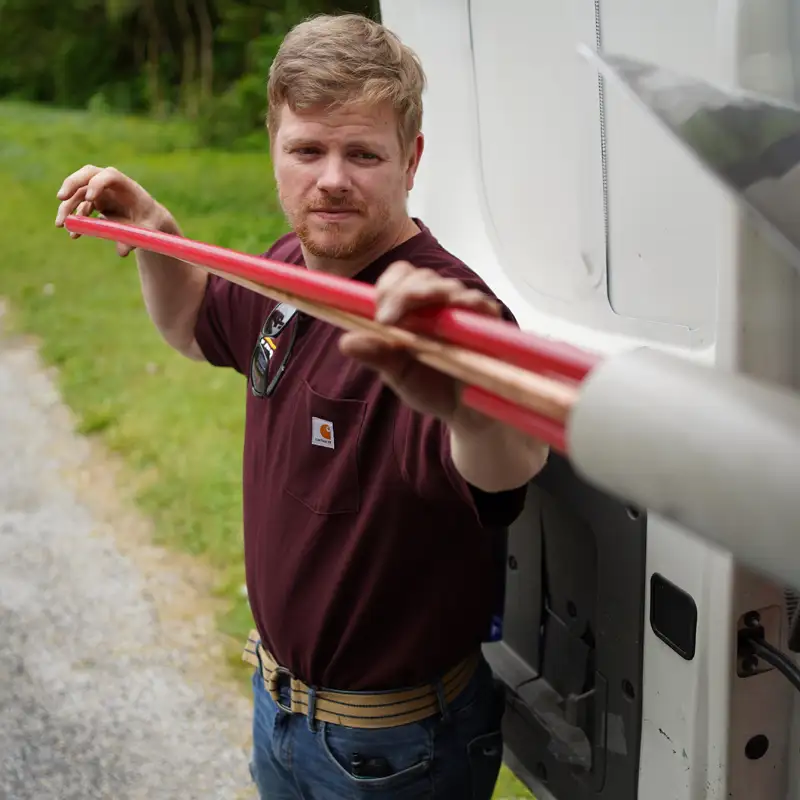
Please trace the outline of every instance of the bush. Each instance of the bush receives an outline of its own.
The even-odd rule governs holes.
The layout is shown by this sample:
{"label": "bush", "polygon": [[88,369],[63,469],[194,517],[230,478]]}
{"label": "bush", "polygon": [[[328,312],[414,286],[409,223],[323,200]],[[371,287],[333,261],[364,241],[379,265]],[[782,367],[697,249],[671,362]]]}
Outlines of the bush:
{"label": "bush", "polygon": [[198,145],[217,148],[240,148],[249,138],[252,142],[252,134],[263,128],[265,122],[266,102],[266,87],[264,79],[256,75],[245,75],[229,87],[224,93],[209,100],[201,107],[197,122]]}

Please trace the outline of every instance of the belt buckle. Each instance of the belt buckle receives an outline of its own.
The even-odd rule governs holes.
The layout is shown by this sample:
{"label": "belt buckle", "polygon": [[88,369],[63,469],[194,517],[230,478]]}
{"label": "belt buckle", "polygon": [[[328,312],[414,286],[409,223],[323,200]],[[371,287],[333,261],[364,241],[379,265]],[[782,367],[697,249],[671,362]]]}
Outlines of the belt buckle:
{"label": "belt buckle", "polygon": [[[292,713],[291,703],[292,701],[292,683],[293,675],[285,668],[277,665],[271,672],[267,680],[267,689],[277,706],[287,713]],[[281,703],[279,687],[278,683],[281,676],[286,676],[289,693],[289,707],[285,706]]]}

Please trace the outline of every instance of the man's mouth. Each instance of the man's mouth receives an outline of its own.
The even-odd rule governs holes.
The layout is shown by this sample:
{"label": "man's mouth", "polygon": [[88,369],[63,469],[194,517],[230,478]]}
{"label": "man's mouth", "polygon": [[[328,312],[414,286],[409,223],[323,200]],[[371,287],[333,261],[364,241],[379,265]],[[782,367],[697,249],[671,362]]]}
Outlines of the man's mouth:
{"label": "man's mouth", "polygon": [[347,216],[358,214],[358,210],[353,208],[316,208],[311,210],[312,213],[324,219],[335,220]]}

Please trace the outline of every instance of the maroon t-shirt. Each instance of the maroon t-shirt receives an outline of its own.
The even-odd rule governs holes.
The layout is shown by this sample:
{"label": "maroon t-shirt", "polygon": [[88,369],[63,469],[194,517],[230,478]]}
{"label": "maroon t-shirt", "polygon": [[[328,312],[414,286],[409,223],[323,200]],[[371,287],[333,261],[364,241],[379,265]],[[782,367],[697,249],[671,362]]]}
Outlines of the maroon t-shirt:
{"label": "maroon t-shirt", "polygon": [[[340,328],[303,315],[294,348],[277,391],[267,399],[254,398],[248,385],[251,356],[262,326],[275,301],[211,275],[196,325],[196,339],[210,364],[233,368],[248,378],[243,463],[244,550],[248,593],[254,620],[264,642],[279,663],[310,684],[342,690],[381,690],[432,681],[478,647],[488,632],[492,612],[494,581],[492,539],[498,528],[510,524],[523,508],[525,489],[489,495],[468,486],[452,464],[446,425],[411,410],[368,368],[339,353]],[[372,285],[387,266],[400,258],[491,293],[478,276],[443,248],[419,220],[422,232],[379,258],[354,278]],[[293,233],[280,238],[264,256],[304,266],[299,242]],[[290,328],[276,338],[278,364],[290,342]]]}

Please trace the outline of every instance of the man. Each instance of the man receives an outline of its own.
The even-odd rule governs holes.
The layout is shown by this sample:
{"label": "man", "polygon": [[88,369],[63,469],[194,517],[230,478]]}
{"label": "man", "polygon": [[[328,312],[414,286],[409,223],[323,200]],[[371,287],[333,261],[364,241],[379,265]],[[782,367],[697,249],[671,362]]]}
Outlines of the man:
{"label": "man", "polygon": [[[257,633],[246,649],[255,666],[252,775],[264,799],[359,797],[490,799],[502,759],[501,701],[479,649],[489,630],[493,607],[492,535],[519,515],[527,483],[546,463],[547,446],[460,405],[458,383],[368,334],[348,333],[190,266],[159,255],[136,252],[146,308],[167,343],[190,358],[239,371],[248,381],[243,477],[246,576]],[[271,68],[268,87],[270,147],[281,205],[293,231],[269,248],[268,257],[376,285],[378,320],[397,324],[409,310],[425,306],[455,305],[491,315],[508,314],[473,272],[441,247],[422,221],[410,218],[405,207],[424,148],[421,127],[424,74],[417,57],[383,26],[354,14],[310,19],[289,32]],[[61,189],[57,225],[70,213],[100,212],[108,217],[176,234],[180,230],[171,214],[130,178],[113,169],[87,166],[68,177]]]}

